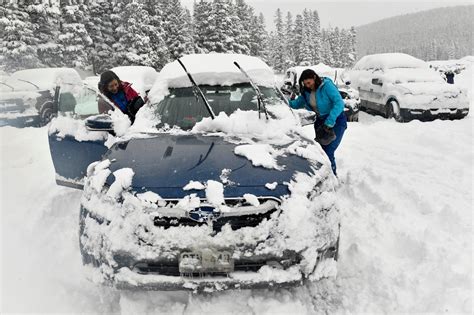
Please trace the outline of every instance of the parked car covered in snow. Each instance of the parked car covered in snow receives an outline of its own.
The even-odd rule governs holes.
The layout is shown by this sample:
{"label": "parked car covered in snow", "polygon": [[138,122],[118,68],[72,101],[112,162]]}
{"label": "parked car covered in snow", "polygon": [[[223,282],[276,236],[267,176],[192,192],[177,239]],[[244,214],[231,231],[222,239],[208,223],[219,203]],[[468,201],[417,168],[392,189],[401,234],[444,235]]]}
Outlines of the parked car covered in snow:
{"label": "parked car covered in snow", "polygon": [[[339,212],[335,204],[335,179],[328,160],[320,146],[311,139],[305,137],[297,115],[293,114],[276,85],[272,70],[258,58],[235,54],[186,55],[180,59],[190,73],[189,78],[177,60],[164,67],[149,94],[149,102],[139,112],[133,126],[124,129],[122,118],[101,115],[89,117],[86,121],[60,116],[50,125],[49,140],[52,157],[59,184],[84,188],[80,216],[80,247],[84,263],[94,267],[101,282],[121,288],[139,288],[169,290],[219,290],[291,285],[335,275],[339,233]],[[122,137],[117,138],[106,132],[111,130]]]}
{"label": "parked car covered in snow", "polygon": [[82,87],[82,82],[80,76],[74,69],[68,68],[38,68],[18,71],[7,77],[3,77],[0,81],[0,126],[6,125],[21,126],[44,126],[55,116],[58,110],[58,105],[60,94],[64,92],[70,92]]}
{"label": "parked car covered in snow", "polygon": [[287,69],[281,90],[285,95],[289,96],[293,94],[300,95],[299,79],[302,72],[306,69],[312,69],[321,77],[326,77],[331,78],[336,85],[344,101],[345,105],[344,111],[348,121],[358,121],[358,116],[360,101],[359,95],[357,91],[350,87],[351,82],[346,78],[344,69],[338,69],[332,68],[324,64],[320,63],[318,65],[305,67],[306,66],[297,66]]}
{"label": "parked car covered in snow", "polygon": [[89,76],[83,79],[84,84],[91,88],[97,89],[100,80],[100,76]]}
{"label": "parked car covered in snow", "polygon": [[364,56],[357,62],[349,74],[354,88],[358,89],[361,100],[361,109],[371,112],[378,113],[388,118],[394,118],[398,121],[408,121],[413,119],[426,120],[432,120],[437,118],[446,119],[459,119],[465,117],[469,111],[469,103],[467,92],[454,85],[447,84],[435,70],[431,69],[426,62],[406,54],[400,53],[388,53]]}

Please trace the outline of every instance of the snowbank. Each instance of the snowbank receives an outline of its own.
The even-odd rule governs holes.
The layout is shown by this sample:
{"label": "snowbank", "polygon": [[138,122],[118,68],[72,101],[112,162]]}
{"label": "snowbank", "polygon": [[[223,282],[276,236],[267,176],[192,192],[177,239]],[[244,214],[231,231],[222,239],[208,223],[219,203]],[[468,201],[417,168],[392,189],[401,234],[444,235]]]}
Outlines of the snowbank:
{"label": "snowbank", "polygon": [[[94,276],[89,269],[82,267],[78,244],[78,212],[81,192],[56,186],[47,140],[47,128],[0,128],[0,144],[2,153],[1,210],[1,312],[84,313],[224,313],[234,310],[244,313],[266,314],[363,313],[431,313],[472,314],[472,172],[473,150],[457,150],[473,142],[472,117],[457,121],[412,122],[403,124],[360,113],[360,123],[350,123],[341,145],[336,154],[342,186],[338,190],[337,202],[342,210],[342,227],[337,279],[326,279],[297,288],[232,291],[193,296],[186,292],[119,291],[98,285],[87,279]],[[306,127],[308,136],[312,135],[312,127]],[[152,194],[148,199],[159,200]]]}

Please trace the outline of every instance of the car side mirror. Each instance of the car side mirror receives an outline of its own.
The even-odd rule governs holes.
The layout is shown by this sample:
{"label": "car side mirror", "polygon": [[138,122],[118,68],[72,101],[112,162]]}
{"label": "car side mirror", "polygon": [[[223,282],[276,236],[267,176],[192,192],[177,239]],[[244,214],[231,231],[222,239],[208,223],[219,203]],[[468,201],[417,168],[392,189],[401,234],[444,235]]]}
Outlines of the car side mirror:
{"label": "car side mirror", "polygon": [[300,120],[302,126],[313,125],[316,119],[316,114],[312,112],[310,112],[306,110],[299,110],[295,111]]}
{"label": "car side mirror", "polygon": [[85,125],[88,131],[114,131],[112,118],[109,115],[105,114],[101,114],[99,115],[91,116],[85,120]]}
{"label": "car side mirror", "polygon": [[374,78],[373,80],[372,78],[372,84],[375,85],[383,86],[383,82],[379,79],[378,78]]}

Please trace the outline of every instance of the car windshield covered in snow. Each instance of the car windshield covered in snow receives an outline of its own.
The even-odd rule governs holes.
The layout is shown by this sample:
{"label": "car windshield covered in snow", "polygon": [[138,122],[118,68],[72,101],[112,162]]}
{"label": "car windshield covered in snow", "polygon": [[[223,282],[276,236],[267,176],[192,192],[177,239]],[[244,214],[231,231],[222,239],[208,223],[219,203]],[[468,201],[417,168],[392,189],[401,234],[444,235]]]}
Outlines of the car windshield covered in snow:
{"label": "car windshield covered in snow", "polygon": [[[157,104],[157,112],[160,116],[162,125],[177,126],[183,129],[191,129],[194,125],[205,117],[210,116],[202,99],[194,93],[193,87],[170,88],[170,94]],[[224,111],[228,116],[238,109],[245,111],[252,110],[258,112],[258,103],[255,91],[249,83],[242,83],[229,86],[214,86],[204,85],[200,87],[216,115]],[[280,103],[280,105],[282,100],[275,88],[267,87],[259,87],[264,97],[264,101],[267,106]]]}

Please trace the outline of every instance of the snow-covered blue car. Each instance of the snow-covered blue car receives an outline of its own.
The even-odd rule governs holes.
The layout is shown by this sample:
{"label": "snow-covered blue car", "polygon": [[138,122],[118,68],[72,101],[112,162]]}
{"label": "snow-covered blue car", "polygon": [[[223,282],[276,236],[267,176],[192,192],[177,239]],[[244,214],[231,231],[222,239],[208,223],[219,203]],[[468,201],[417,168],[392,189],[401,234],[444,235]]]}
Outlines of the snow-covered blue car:
{"label": "snow-covered blue car", "polygon": [[[305,135],[298,118],[284,102],[284,98],[276,87],[272,70],[258,58],[231,54],[188,55],[165,66],[149,94],[149,102],[139,111],[133,127],[115,110],[110,116],[98,115],[82,120],[71,114],[61,115],[52,122],[49,137],[50,147],[58,184],[84,189],[80,213],[80,247],[84,263],[93,267],[96,272],[94,280],[121,288],[172,290],[211,290],[238,289],[300,284],[305,281],[335,275],[339,233],[339,212],[335,204],[335,178],[332,174],[329,161],[318,144]],[[190,76],[186,74],[182,65],[186,66]]]}

